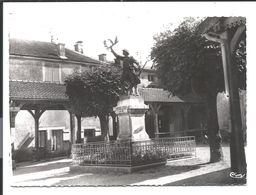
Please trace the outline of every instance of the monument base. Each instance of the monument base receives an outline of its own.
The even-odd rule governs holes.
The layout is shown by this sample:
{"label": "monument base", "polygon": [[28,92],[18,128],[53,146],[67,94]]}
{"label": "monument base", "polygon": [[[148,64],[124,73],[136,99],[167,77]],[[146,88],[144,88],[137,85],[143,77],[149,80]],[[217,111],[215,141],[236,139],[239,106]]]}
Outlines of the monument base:
{"label": "monument base", "polygon": [[142,97],[138,96],[131,95],[127,95],[125,96],[121,96],[119,101],[118,101],[117,105],[114,109],[114,110],[118,117],[119,123],[119,133],[117,139],[118,140],[129,140],[136,141],[149,140],[149,137],[146,131],[145,126],[145,113],[149,108],[148,106],[144,104],[144,101]]}
{"label": "monument base", "polygon": [[158,161],[160,162],[151,163],[143,165],[133,166],[94,166],[76,165],[71,165],[69,168],[69,172],[74,173],[78,172],[81,173],[104,173],[131,173],[137,171],[155,167],[164,166],[166,165],[167,161]]}

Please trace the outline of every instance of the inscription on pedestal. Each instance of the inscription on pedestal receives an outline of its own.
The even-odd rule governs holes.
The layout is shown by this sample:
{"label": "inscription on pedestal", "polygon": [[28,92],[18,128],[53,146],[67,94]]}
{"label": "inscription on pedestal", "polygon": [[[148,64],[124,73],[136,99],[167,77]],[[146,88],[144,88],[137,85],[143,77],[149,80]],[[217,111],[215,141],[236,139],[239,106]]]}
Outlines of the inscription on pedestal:
{"label": "inscription on pedestal", "polygon": [[121,106],[119,107],[115,107],[114,110],[117,115],[119,114],[128,113],[128,106]]}

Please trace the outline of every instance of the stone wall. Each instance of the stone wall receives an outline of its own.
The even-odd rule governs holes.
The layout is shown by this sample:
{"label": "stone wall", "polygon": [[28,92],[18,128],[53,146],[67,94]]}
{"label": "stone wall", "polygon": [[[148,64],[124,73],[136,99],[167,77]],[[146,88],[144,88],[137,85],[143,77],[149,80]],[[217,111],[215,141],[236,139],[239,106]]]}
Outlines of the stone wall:
{"label": "stone wall", "polygon": [[13,80],[22,80],[39,81],[43,81],[43,74],[42,74],[44,62],[35,60],[31,60],[23,59],[22,60],[16,59],[10,59],[9,63],[10,63],[9,69],[10,79]]}

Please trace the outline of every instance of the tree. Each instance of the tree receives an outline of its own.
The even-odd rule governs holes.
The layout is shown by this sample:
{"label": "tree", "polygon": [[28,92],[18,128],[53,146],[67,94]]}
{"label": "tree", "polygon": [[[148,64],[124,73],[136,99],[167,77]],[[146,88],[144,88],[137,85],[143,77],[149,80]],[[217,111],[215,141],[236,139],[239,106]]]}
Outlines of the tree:
{"label": "tree", "polygon": [[[186,18],[174,31],[168,30],[154,37],[155,43],[151,52],[151,57],[156,65],[157,72],[162,86],[173,94],[180,96],[190,93],[198,94],[206,102],[207,114],[207,130],[210,148],[210,162],[220,161],[222,159],[221,138],[218,122],[216,98],[218,93],[224,91],[224,81],[222,63],[220,46],[219,44],[208,40],[197,34],[195,30],[199,22],[192,18]],[[239,84],[240,88],[245,88],[246,68],[246,62],[245,39],[243,39],[239,45],[234,60],[239,70],[238,72]]]}
{"label": "tree", "polygon": [[77,137],[76,141],[77,143],[81,143],[81,120],[82,116],[89,116],[88,110],[89,102],[86,98],[85,92],[83,89],[83,81],[81,77],[81,74],[76,70],[73,74],[68,76],[65,81],[66,89],[66,93],[69,97],[70,102],[70,106],[72,113],[74,113],[77,119],[78,128],[77,133]]}
{"label": "tree", "polygon": [[[111,66],[97,67],[94,71],[84,71],[82,72],[76,71],[65,79],[66,90],[66,94],[68,95],[71,102],[71,106],[78,119],[80,117],[78,128],[78,131],[81,135],[81,116],[98,116],[100,121],[102,135],[104,138],[108,137],[108,120],[109,116],[112,111],[118,100],[120,95],[125,93],[124,92],[120,82],[121,76],[121,72],[118,67]],[[81,143],[81,137],[80,140]]]}

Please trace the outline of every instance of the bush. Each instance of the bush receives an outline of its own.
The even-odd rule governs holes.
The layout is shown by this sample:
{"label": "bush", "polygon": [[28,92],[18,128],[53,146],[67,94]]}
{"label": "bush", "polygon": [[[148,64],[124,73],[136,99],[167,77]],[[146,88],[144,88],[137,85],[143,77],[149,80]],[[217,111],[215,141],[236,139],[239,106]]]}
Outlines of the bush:
{"label": "bush", "polygon": [[153,163],[158,162],[162,162],[167,160],[167,153],[164,151],[158,150],[150,151],[152,150],[148,150],[144,151],[136,151],[132,156],[132,165],[140,165]]}

